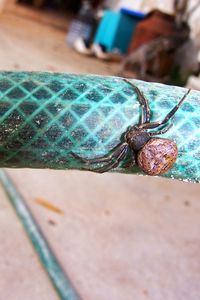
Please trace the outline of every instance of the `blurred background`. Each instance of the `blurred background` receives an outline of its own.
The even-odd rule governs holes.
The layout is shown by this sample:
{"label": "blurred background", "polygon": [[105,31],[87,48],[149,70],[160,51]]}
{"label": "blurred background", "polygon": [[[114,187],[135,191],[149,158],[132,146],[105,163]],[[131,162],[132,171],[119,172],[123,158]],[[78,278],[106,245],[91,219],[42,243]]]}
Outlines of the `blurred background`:
{"label": "blurred background", "polygon": [[[60,263],[83,300],[131,300],[135,299],[170,300],[199,300],[200,290],[200,218],[199,185],[158,178],[151,178],[117,174],[107,174],[100,176],[95,174],[66,171],[17,169],[7,170],[43,232]],[[0,0],[0,70],[19,70],[101,74],[122,76],[183,86],[200,89],[200,0],[109,0],[105,1],[51,0]],[[40,263],[19,221],[9,203],[3,188],[0,188],[0,237],[2,242],[0,249],[0,300],[37,299],[44,300],[59,299]]]}
{"label": "blurred background", "polygon": [[[200,27],[199,23],[200,5],[199,0],[183,0],[153,1],[135,0],[131,1],[121,0],[89,0],[70,1],[64,0],[12,0],[0,0],[1,22],[1,36],[5,38],[1,48],[1,68],[21,69],[21,68],[33,70],[37,69],[37,65],[44,70],[75,72],[83,72],[114,75],[126,77],[132,77],[149,81],[154,81],[185,86],[185,84],[198,89],[199,87],[200,62],[199,58],[200,40]],[[16,53],[10,52],[9,43],[12,43]],[[21,54],[20,61],[16,62],[15,59],[17,54]],[[13,38],[8,42],[5,35]],[[24,26],[27,22],[32,22],[28,27]],[[4,58],[5,53],[12,56]],[[8,52],[4,51],[7,46]]]}

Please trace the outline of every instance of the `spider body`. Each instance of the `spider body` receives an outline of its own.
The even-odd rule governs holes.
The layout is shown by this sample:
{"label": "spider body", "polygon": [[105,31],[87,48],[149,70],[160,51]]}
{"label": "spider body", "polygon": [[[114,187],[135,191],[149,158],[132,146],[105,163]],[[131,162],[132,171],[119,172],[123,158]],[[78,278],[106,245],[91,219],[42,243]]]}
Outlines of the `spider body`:
{"label": "spider body", "polygon": [[145,130],[140,130],[136,125],[126,132],[124,140],[127,144],[127,148],[129,148],[135,155],[135,162],[146,174],[151,175],[159,175],[164,173],[172,167],[177,158],[178,154],[178,149],[175,142],[168,139],[158,138],[152,138],[150,134]]}
{"label": "spider body", "polygon": [[[161,135],[168,131],[174,123],[169,122],[174,116],[176,112],[190,91],[189,89],[179,102],[166,116],[163,121],[154,122],[150,122],[150,112],[149,103],[137,86],[125,79],[124,80],[134,88],[138,96],[138,100],[142,108],[142,112],[140,120],[138,124],[130,128],[123,134],[121,143],[113,150],[111,154],[102,157],[91,159],[84,158],[72,152],[72,155],[77,159],[84,163],[87,167],[83,169],[99,173],[103,173],[115,168],[127,157],[129,152],[131,160],[126,164],[125,168],[129,168],[137,164],[143,171],[145,173],[153,176],[162,174],[166,172],[172,167],[178,156],[178,149],[176,143],[168,139],[160,138],[153,136]],[[94,164],[98,166],[94,168],[87,168]],[[151,131],[151,129],[157,129],[157,131]],[[98,165],[102,165],[99,168]]]}
{"label": "spider body", "polygon": [[137,156],[137,161],[138,165],[146,174],[154,176],[163,174],[166,172],[172,167],[176,160],[178,156],[178,149],[176,143],[168,139],[158,138],[151,138],[141,149],[138,153]]}
{"label": "spider body", "polygon": [[127,142],[127,143],[133,151],[138,151],[152,138],[146,130],[141,130],[136,126],[135,126],[130,129],[129,129],[125,135],[125,142]]}

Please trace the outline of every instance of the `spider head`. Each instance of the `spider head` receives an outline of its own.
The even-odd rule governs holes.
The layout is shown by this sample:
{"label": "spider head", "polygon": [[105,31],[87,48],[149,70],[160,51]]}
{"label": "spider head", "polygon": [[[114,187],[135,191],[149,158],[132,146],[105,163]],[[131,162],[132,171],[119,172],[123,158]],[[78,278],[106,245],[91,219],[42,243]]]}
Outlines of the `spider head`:
{"label": "spider head", "polygon": [[134,151],[139,151],[151,138],[149,134],[146,130],[141,129],[136,126],[135,126],[131,128],[130,128],[128,132],[126,133],[125,137],[125,141],[129,144],[130,148]]}

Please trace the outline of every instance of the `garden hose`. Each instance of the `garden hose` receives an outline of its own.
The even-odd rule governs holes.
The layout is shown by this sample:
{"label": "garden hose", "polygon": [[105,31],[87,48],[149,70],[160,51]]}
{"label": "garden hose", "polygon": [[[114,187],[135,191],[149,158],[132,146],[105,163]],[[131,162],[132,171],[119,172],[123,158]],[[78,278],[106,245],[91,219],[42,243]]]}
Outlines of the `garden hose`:
{"label": "garden hose", "polygon": [[[36,72],[0,72],[0,167],[15,168],[41,168],[64,169],[84,169],[83,162],[71,154],[75,153],[82,157],[91,159],[100,157],[111,153],[120,142],[124,134],[130,126],[138,124],[141,114],[141,106],[138,100],[138,96],[132,86],[122,78],[91,75],[79,75],[60,73]],[[161,176],[195,182],[199,182],[200,178],[200,91],[191,91],[175,114],[171,128],[161,136],[176,142],[179,152],[177,161],[171,169]],[[149,102],[152,122],[159,121],[165,118],[168,113],[180,100],[188,90],[182,88],[155,83],[151,83],[135,80],[129,80],[139,88]],[[125,167],[120,163],[113,171],[131,174],[143,174],[142,170],[136,165],[129,168]]]}

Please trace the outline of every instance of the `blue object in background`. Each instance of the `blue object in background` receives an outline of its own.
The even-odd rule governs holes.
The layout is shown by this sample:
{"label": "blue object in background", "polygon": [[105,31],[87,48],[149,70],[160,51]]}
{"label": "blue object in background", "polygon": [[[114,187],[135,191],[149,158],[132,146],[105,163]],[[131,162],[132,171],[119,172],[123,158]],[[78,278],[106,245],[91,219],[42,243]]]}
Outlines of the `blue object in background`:
{"label": "blue object in background", "polygon": [[144,18],[143,14],[125,9],[121,9],[120,12],[107,11],[104,16],[99,25],[95,36],[94,43],[100,44],[100,45],[104,46],[106,51],[109,52],[116,50],[123,54],[127,53],[128,48],[134,32],[136,26],[139,21]]}
{"label": "blue object in background", "polygon": [[143,12],[131,10],[127,8],[121,8],[120,12],[124,14],[132,16],[135,20],[137,22],[143,19],[144,19],[145,15]]}

